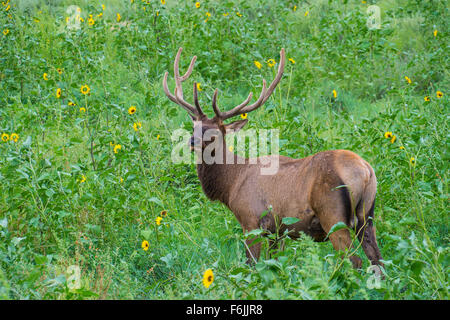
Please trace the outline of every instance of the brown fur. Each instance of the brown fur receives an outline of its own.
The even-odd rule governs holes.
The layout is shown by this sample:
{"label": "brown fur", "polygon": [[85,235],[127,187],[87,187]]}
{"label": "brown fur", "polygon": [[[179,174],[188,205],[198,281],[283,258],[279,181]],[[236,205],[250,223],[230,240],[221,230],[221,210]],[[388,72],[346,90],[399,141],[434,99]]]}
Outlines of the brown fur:
{"label": "brown fur", "polygon": [[[355,153],[345,150],[324,151],[302,159],[294,159],[279,155],[279,171],[274,175],[260,175],[261,163],[250,164],[248,159],[244,159],[245,164],[237,164],[238,156],[233,154],[234,164],[209,164],[202,163],[197,165],[197,172],[204,192],[209,199],[222,201],[235,215],[245,232],[262,227],[271,232],[275,231],[274,214],[281,220],[285,217],[296,217],[301,221],[289,226],[290,236],[295,238],[302,231],[317,241],[323,241],[333,225],[342,221],[351,227],[355,227],[365,253],[373,264],[380,264],[381,256],[376,241],[372,218],[376,191],[376,177],[370,165]],[[352,241],[349,231],[345,228],[331,234],[329,238],[336,250],[350,249]],[[258,259],[260,252],[260,244],[252,246],[249,241],[250,252],[247,252],[248,260]],[[203,125],[207,128],[217,127],[225,133],[223,124],[203,119]],[[350,259],[355,267],[361,267],[361,259],[352,255]],[[272,213],[260,219],[261,214],[269,208],[272,205]],[[229,152],[223,138],[223,153]],[[283,225],[281,232],[289,227]]]}

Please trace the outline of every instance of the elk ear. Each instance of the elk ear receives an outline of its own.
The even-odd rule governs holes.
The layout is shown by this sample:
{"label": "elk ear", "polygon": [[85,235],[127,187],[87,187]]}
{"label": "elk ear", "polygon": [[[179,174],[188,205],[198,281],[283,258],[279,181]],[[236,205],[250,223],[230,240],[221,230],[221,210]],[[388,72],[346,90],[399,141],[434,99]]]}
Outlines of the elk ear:
{"label": "elk ear", "polygon": [[236,132],[238,131],[247,124],[248,120],[249,119],[246,119],[242,120],[238,120],[228,124],[224,125],[226,131],[232,130],[230,131]]}

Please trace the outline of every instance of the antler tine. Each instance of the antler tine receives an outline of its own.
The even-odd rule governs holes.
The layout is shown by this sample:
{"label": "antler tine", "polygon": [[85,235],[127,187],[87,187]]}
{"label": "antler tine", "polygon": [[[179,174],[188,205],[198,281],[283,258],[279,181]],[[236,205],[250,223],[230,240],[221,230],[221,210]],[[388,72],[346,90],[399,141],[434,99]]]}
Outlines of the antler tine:
{"label": "antler tine", "polygon": [[247,105],[251,98],[251,93],[245,102],[240,105],[227,112],[220,112],[217,107],[215,97],[217,94],[213,97],[213,107],[216,114],[220,119],[225,120],[239,114],[251,112],[252,111],[263,105],[273,92],[275,88],[281,80],[284,71],[285,61],[285,51],[283,47],[280,52],[280,61],[276,77],[274,79],[266,91],[266,82],[267,81],[263,80],[263,87],[260,95],[258,99],[255,103],[251,105]]}
{"label": "antler tine", "polygon": [[252,111],[256,109],[262,105],[266,99],[266,92],[267,94],[266,86],[266,82],[263,78],[263,86],[259,97],[257,101],[253,104],[242,109],[240,113],[247,113]]}
{"label": "antler tine", "polygon": [[264,104],[273,92],[276,86],[277,86],[281,79],[284,71],[285,61],[285,51],[283,47],[280,52],[280,61],[276,77],[274,79],[267,90],[266,91],[263,96],[263,98],[261,101],[257,101],[253,104],[240,111],[243,113],[247,113],[252,111]]}
{"label": "antler tine", "polygon": [[183,107],[183,108],[194,116],[198,116],[204,113],[199,113],[199,109],[197,109],[193,106],[184,100],[183,95],[182,82],[188,79],[191,74],[193,70],[194,65],[197,58],[196,56],[193,57],[186,73],[182,76],[179,75],[179,63],[181,55],[182,48],[180,47],[175,58],[174,63],[174,72],[175,84],[176,86],[173,94],[169,91],[167,83],[168,72],[165,73],[163,81],[163,85],[164,91],[170,100],[174,102]]}
{"label": "antler tine", "polygon": [[283,47],[280,52],[280,63],[278,69],[277,74],[274,80],[273,80],[266,93],[266,96],[263,101],[262,103],[263,105],[268,98],[269,98],[273,91],[280,81],[282,77],[284,71],[285,61],[285,50]]}
{"label": "antler tine", "polygon": [[194,102],[196,108],[199,114],[199,115],[203,116],[204,114],[201,108],[198,99],[198,95],[197,84],[198,83],[194,82],[193,92]]}
{"label": "antler tine", "polygon": [[213,98],[213,103],[212,101],[214,111],[217,117],[223,120],[225,120],[234,116],[240,113],[239,111],[247,105],[250,101],[253,95],[254,94],[250,93],[246,100],[239,105],[233,108],[233,109],[226,112],[221,112],[218,108],[216,98],[217,100],[217,95],[218,89],[216,89]]}

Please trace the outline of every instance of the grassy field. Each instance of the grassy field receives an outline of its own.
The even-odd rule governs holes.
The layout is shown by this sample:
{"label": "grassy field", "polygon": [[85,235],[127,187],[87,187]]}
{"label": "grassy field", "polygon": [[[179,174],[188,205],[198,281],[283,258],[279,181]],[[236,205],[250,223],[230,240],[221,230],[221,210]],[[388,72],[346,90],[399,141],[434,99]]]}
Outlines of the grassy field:
{"label": "grassy field", "polygon": [[[72,0],[4,0],[0,9],[0,299],[448,299],[449,247],[448,177],[449,173],[449,7],[447,1],[380,0],[300,1],[226,1],[124,0],[82,1]],[[185,71],[193,54],[199,56],[191,80],[185,87],[190,89],[193,80],[201,83],[200,101],[205,111],[212,115],[210,100],[215,88],[220,88],[220,104],[224,109],[242,102],[250,91],[259,93],[263,77],[270,82],[276,71],[280,49],[285,48],[288,61],[282,81],[265,105],[248,116],[250,129],[279,129],[281,155],[300,158],[328,149],[349,149],[359,154],[373,166],[378,180],[375,220],[378,241],[385,263],[386,279],[378,283],[367,269],[370,264],[359,247],[357,252],[364,260],[363,270],[354,270],[349,262],[334,251],[330,242],[316,243],[304,235],[300,241],[286,240],[285,250],[270,258],[266,251],[256,266],[245,265],[244,233],[233,214],[225,206],[208,200],[201,190],[194,164],[172,164],[172,131],[181,128],[192,131],[192,123],[186,112],[168,100],[162,89],[162,76],[169,70],[172,89],[173,60],[180,45],[184,48],[181,69]],[[374,3],[380,8],[380,29],[369,28],[367,8]],[[213,270],[214,282],[206,289],[201,281],[207,268]],[[188,102],[193,96],[186,88]]]}

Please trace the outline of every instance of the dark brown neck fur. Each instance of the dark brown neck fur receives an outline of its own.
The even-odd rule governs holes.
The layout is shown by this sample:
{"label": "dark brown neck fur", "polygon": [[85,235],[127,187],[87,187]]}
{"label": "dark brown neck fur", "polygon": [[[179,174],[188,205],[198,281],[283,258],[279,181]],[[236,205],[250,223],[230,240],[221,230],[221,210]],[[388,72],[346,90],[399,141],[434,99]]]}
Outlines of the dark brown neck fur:
{"label": "dark brown neck fur", "polygon": [[[197,173],[204,192],[207,197],[212,200],[218,200],[227,205],[228,204],[231,188],[240,172],[244,169],[245,165],[237,164],[237,160],[238,156],[234,154],[234,162],[231,164],[207,164],[203,162],[201,164],[197,164]],[[224,153],[228,152],[224,143]]]}

